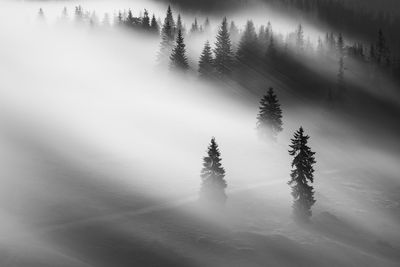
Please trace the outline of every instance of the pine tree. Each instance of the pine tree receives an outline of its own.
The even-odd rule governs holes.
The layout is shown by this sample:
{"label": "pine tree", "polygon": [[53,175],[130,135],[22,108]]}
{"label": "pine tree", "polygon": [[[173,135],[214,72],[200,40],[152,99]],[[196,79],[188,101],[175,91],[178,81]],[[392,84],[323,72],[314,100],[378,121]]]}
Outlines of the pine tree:
{"label": "pine tree", "polygon": [[177,23],[177,25],[176,28],[178,32],[180,29],[183,36],[185,35],[185,31],[182,21],[181,16],[182,15],[178,14]]}
{"label": "pine tree", "polygon": [[144,30],[149,30],[150,28],[150,19],[148,11],[145,8],[144,12],[143,19],[142,17],[141,23]]}
{"label": "pine tree", "polygon": [[44,12],[42,8],[39,8],[38,15],[38,19],[43,21],[44,19],[45,21],[45,17]]}
{"label": "pine tree", "polygon": [[184,41],[181,30],[178,30],[178,34],[176,40],[176,44],[174,48],[170,57],[171,63],[170,61],[170,65],[171,69],[181,70],[185,71],[185,70],[189,69],[188,60],[186,56],[186,51]]}
{"label": "pine tree", "polygon": [[339,59],[339,68],[337,77],[339,94],[342,94],[345,86],[344,83],[344,58],[345,50],[343,37],[341,33],[339,33],[337,44],[337,48]]}
{"label": "pine tree", "polygon": [[273,34],[272,36],[271,34],[270,39],[266,54],[266,59],[267,63],[271,63],[275,60],[277,59],[278,52],[275,43],[275,39]]}
{"label": "pine tree", "polygon": [[160,50],[158,56],[158,60],[159,64],[164,65],[168,64],[168,60],[172,50],[174,41],[174,31],[170,23],[170,20],[166,18],[163,27],[162,26],[161,37]]}
{"label": "pine tree", "polygon": [[230,75],[233,69],[234,60],[233,57],[232,46],[227,26],[227,20],[225,16],[222,23],[217,36],[217,40],[215,44],[215,50],[214,48],[215,58],[214,63],[217,72],[220,76],[225,77]]}
{"label": "pine tree", "polygon": [[282,125],[283,125],[282,120],[282,111],[277,97],[274,93],[273,88],[269,88],[267,95],[263,96],[260,102],[259,113],[257,117],[257,128],[261,137],[271,137],[276,138],[277,134],[283,130]]}
{"label": "pine tree", "polygon": [[304,49],[304,43],[305,45],[304,38],[304,33],[303,28],[301,24],[299,24],[297,29],[296,32],[296,46],[299,51],[303,51]]}
{"label": "pine tree", "polygon": [[195,18],[194,24],[193,22],[191,28],[190,32],[193,34],[195,34],[199,32],[198,21],[197,23],[197,18]]}
{"label": "pine tree", "polygon": [[227,197],[225,191],[227,184],[224,178],[225,176],[225,171],[221,163],[221,155],[217,144],[214,137],[213,137],[207,151],[207,156],[203,158],[203,167],[201,171],[201,176],[202,182],[200,192],[200,200],[206,203],[215,205],[221,205],[225,204]]}
{"label": "pine tree", "polygon": [[212,50],[209,42],[207,41],[205,44],[204,48],[200,57],[199,64],[199,70],[200,77],[206,78],[210,78],[214,73],[214,61],[212,53]]}
{"label": "pine tree", "polygon": [[253,22],[249,20],[246,25],[245,30],[241,38],[237,52],[236,56],[238,61],[242,64],[247,66],[252,64],[256,61],[258,57],[257,56],[258,49],[257,44],[257,36]]}
{"label": "pine tree", "polygon": [[210,22],[208,17],[206,17],[206,19],[204,23],[204,27],[202,28],[204,28],[204,32],[208,33],[209,31],[210,33],[211,27]]}
{"label": "pine tree", "polygon": [[292,194],[294,201],[292,206],[295,219],[301,222],[308,222],[312,214],[311,208],[315,202],[314,195],[314,188],[309,183],[314,183],[314,171],[313,166],[316,162],[314,157],[315,153],[311,151],[310,147],[307,145],[309,136],[305,135],[302,126],[294,135],[294,137],[291,142],[289,154],[294,157],[292,164],[291,178],[288,184],[292,189]]}
{"label": "pine tree", "polygon": [[164,25],[166,25],[168,21],[169,26],[171,29],[171,36],[173,41],[175,38],[176,31],[176,27],[172,12],[172,10],[170,6],[168,6],[168,7],[165,19],[164,20]]}
{"label": "pine tree", "polygon": [[151,31],[157,34],[159,34],[159,26],[154,14],[153,15],[151,20],[150,27]]}

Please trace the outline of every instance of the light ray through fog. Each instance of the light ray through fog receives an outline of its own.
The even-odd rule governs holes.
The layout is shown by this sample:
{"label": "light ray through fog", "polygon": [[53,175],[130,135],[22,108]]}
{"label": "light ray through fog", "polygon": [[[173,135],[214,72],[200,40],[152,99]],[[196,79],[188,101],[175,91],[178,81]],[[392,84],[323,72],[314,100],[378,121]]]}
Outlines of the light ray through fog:
{"label": "light ray through fog", "polygon": [[[60,256],[65,266],[83,266],[93,258],[79,251],[71,251],[71,247],[88,248],[102,248],[87,241],[111,232],[119,242],[109,247],[123,247],[137,239],[144,242],[158,242],[180,255],[187,253],[197,262],[206,263],[204,257],[217,258],[209,247],[224,250],[232,262],[247,258],[251,250],[262,260],[268,252],[268,259],[280,254],[264,244],[281,247],[292,256],[298,251],[297,242],[306,243],[327,257],[336,260],[335,251],[349,250],[349,258],[359,255],[350,249],[366,254],[376,247],[396,247],[400,239],[398,221],[391,208],[382,208],[380,202],[398,206],[390,196],[398,191],[399,181],[393,174],[398,172],[398,153],[383,149],[397,140],[391,134],[373,147],[365,144],[363,133],[338,116],[334,116],[309,101],[297,99],[282,81],[276,90],[284,109],[284,131],[275,142],[264,142],[257,138],[255,127],[258,102],[261,95],[232,84],[225,85],[202,82],[192,72],[185,77],[157,69],[155,60],[159,45],[158,39],[114,29],[106,31],[75,27],[58,27],[56,21],[65,3],[21,3],[2,2],[0,10],[0,36],[7,36],[0,43],[0,143],[2,147],[0,154],[1,177],[0,196],[0,231],[8,238],[0,243],[2,249],[10,242],[15,245],[10,254],[36,248],[41,259],[57,262]],[[291,195],[288,186],[291,160],[287,152],[290,138],[300,125],[304,126],[318,157],[316,185],[317,195],[315,235],[290,224]],[[226,214],[204,213],[195,206],[200,184],[201,163],[212,135],[216,137],[222,153],[222,162],[227,171],[228,201]],[[100,14],[130,7],[138,11],[146,8],[164,17],[165,6],[146,1],[134,1],[117,3],[90,1],[83,6]],[[276,19],[276,30],[283,33],[293,30],[297,22],[270,14],[231,14],[241,27],[253,15],[256,23],[265,23],[264,16]],[[192,62],[198,59],[204,36],[193,40],[187,40]],[[34,22],[38,5],[45,7],[48,20],[43,26]],[[382,253],[363,260],[376,264],[389,261]],[[26,20],[10,23],[14,18],[9,16],[21,8]],[[335,228],[351,237],[336,242]],[[284,236],[276,238],[261,239],[272,233]],[[68,4],[71,17],[75,3]],[[215,27],[220,22],[215,16],[212,20]],[[187,22],[193,19],[192,14],[186,13]],[[178,213],[177,218],[170,218],[170,213]],[[355,235],[364,238],[348,241]],[[382,180],[376,189],[376,177]],[[383,223],[387,227],[383,230],[377,227]],[[198,225],[191,221],[203,218]],[[224,230],[215,235],[221,225]],[[310,28],[311,35],[319,32]],[[215,234],[210,237],[202,231]]]}

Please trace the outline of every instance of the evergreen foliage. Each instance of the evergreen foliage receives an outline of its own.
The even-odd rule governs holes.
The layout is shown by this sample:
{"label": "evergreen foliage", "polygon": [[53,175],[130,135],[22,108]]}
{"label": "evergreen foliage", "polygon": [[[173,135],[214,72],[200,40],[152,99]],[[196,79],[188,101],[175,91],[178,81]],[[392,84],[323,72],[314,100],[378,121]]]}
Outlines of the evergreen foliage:
{"label": "evergreen foliage", "polygon": [[210,78],[214,73],[214,61],[212,53],[212,50],[209,42],[207,41],[205,44],[204,48],[200,57],[199,64],[199,71],[200,77],[206,78],[204,77]]}
{"label": "evergreen foliage", "polygon": [[257,36],[253,22],[249,20],[246,25],[245,30],[241,38],[237,52],[236,56],[238,61],[242,64],[248,66],[254,64],[254,62],[258,60],[258,48],[260,48],[256,45],[258,44]]}
{"label": "evergreen foliage", "polygon": [[214,51],[215,55],[215,59],[214,62],[217,73],[222,77],[228,76],[232,73],[234,61],[234,57],[232,49],[232,46],[227,26],[227,21],[226,16],[223,20],[218,33]]}
{"label": "evergreen foliage", "polygon": [[202,180],[200,192],[200,200],[206,203],[215,205],[221,205],[225,204],[227,197],[225,191],[227,184],[224,178],[225,176],[225,171],[221,163],[221,155],[217,143],[213,137],[207,151],[207,156],[203,158],[203,167],[201,171],[201,178]]}
{"label": "evergreen foliage", "polygon": [[186,56],[186,51],[184,41],[181,30],[178,30],[178,32],[176,40],[176,44],[174,48],[170,57],[170,61],[171,59],[170,65],[171,69],[174,69],[184,71],[188,69],[189,69],[188,60]]}
{"label": "evergreen foliage", "polygon": [[269,88],[268,93],[262,98],[260,102],[259,113],[257,117],[257,128],[261,137],[271,137],[275,138],[279,132],[283,130],[282,125],[283,127],[282,118],[282,111],[278,100],[273,90],[273,88]]}
{"label": "evergreen foliage", "polygon": [[302,126],[300,129],[295,133],[290,146],[289,154],[294,157],[292,164],[291,178],[288,184],[292,189],[292,195],[294,200],[292,205],[294,218],[300,222],[308,222],[312,214],[311,208],[314,204],[316,202],[314,198],[314,188],[309,183],[314,183],[314,171],[313,166],[316,162],[314,156],[316,152],[312,152],[307,143],[308,143],[309,136],[305,135]]}

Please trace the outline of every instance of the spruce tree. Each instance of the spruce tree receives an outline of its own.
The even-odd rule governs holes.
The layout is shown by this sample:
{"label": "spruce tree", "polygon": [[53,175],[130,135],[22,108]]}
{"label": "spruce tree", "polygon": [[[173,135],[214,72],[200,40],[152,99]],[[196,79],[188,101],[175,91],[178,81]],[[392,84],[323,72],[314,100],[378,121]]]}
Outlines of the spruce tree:
{"label": "spruce tree", "polygon": [[185,31],[182,21],[181,16],[179,13],[178,15],[176,28],[178,32],[180,29],[183,36],[185,35]]}
{"label": "spruce tree", "polygon": [[242,64],[246,66],[254,64],[254,62],[258,59],[257,55],[258,49],[257,45],[258,43],[257,36],[253,22],[249,20],[246,25],[245,30],[241,38],[237,52],[236,56],[238,61]]}
{"label": "spruce tree", "polygon": [[344,58],[345,50],[343,37],[341,33],[339,33],[337,44],[337,49],[339,60],[339,66],[337,78],[339,94],[342,94],[345,88],[344,79]]}
{"label": "spruce tree", "polygon": [[158,56],[158,60],[159,64],[164,65],[168,64],[167,63],[173,47],[174,40],[174,36],[173,29],[170,23],[170,20],[165,19],[165,22],[162,28],[161,34],[161,38],[160,49]]}
{"label": "spruce tree", "polygon": [[181,30],[178,30],[178,32],[176,40],[176,44],[174,48],[170,57],[170,68],[173,69],[185,71],[185,70],[189,69],[188,60],[186,56],[186,51],[184,41]]}
{"label": "spruce tree", "polygon": [[214,137],[213,137],[207,151],[207,156],[203,158],[203,167],[201,171],[201,178],[202,180],[199,199],[203,202],[214,205],[221,205],[225,204],[227,197],[225,191],[227,184],[224,178],[225,176],[225,171],[221,163],[221,155],[217,144]]}
{"label": "spruce tree", "polygon": [[304,37],[304,33],[303,28],[301,24],[299,24],[297,29],[296,32],[296,46],[297,48],[300,52],[304,50],[304,43],[305,45]]}
{"label": "spruce tree", "polygon": [[145,8],[144,12],[143,19],[142,17],[141,23],[144,30],[149,30],[150,28],[150,19],[148,11]]}
{"label": "spruce tree", "polygon": [[257,128],[261,137],[271,137],[276,138],[277,134],[283,130],[282,125],[283,127],[282,118],[282,111],[277,97],[274,93],[272,86],[266,95],[262,98],[260,102],[259,113],[257,117]]}
{"label": "spruce tree", "polygon": [[213,75],[214,71],[213,59],[212,50],[209,42],[207,41],[205,44],[204,48],[200,57],[199,64],[199,70],[200,77],[206,78],[210,78]]}
{"label": "spruce tree", "polygon": [[195,34],[199,32],[199,28],[196,16],[195,19],[194,24],[193,22],[191,28],[190,32],[193,34]]}
{"label": "spruce tree", "polygon": [[314,188],[309,183],[314,183],[314,171],[313,166],[316,162],[314,157],[315,153],[311,151],[310,147],[307,145],[309,136],[305,135],[302,126],[295,134],[290,146],[289,154],[294,157],[291,165],[293,169],[291,172],[291,178],[288,184],[292,189],[292,195],[294,200],[292,205],[294,218],[300,222],[308,222],[312,214],[311,208],[315,202],[314,195]]}
{"label": "spruce tree", "polygon": [[168,7],[165,19],[164,20],[164,25],[166,25],[168,21],[168,23],[171,29],[171,35],[173,41],[175,38],[176,31],[176,27],[172,12],[172,10],[170,6],[168,6]]}
{"label": "spruce tree", "polygon": [[233,55],[232,46],[227,26],[227,21],[226,16],[223,20],[218,33],[217,38],[215,45],[216,46],[214,50],[215,56],[214,64],[217,72],[220,76],[225,77],[230,75],[233,69],[234,60]]}
{"label": "spruce tree", "polygon": [[150,25],[150,30],[154,33],[159,34],[159,26],[154,14],[153,14]]}

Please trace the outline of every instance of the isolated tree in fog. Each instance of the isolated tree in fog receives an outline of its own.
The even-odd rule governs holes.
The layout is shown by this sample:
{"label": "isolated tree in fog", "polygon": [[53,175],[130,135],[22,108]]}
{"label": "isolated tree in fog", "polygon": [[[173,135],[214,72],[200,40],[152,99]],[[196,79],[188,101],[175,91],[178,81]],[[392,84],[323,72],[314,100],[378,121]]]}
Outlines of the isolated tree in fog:
{"label": "isolated tree in fog", "polygon": [[314,171],[313,166],[316,162],[314,157],[315,153],[311,151],[310,147],[307,145],[309,136],[305,135],[302,126],[300,129],[295,133],[290,146],[289,154],[294,157],[292,164],[291,178],[288,184],[292,187],[293,205],[293,214],[295,219],[301,222],[308,222],[312,214],[311,208],[315,202],[314,195],[314,188],[309,183],[314,183]]}
{"label": "isolated tree in fog", "polygon": [[199,73],[201,77],[211,77],[214,72],[214,62],[211,47],[209,42],[207,41],[205,44],[204,48],[200,57],[199,64]]}
{"label": "isolated tree in fog", "polygon": [[214,50],[215,56],[214,64],[218,74],[222,76],[227,76],[231,74],[233,68],[234,58],[233,60],[234,54],[233,56],[232,46],[228,30],[226,16],[223,20],[218,33],[217,38],[215,45],[216,46]]}
{"label": "isolated tree in fog", "polygon": [[184,41],[181,30],[178,30],[178,32],[176,40],[176,44],[174,48],[170,57],[171,63],[170,61],[170,65],[171,69],[181,70],[185,70],[189,69],[188,60],[186,56],[186,51]]}
{"label": "isolated tree in fog", "polygon": [[207,203],[212,204],[225,204],[227,197],[225,191],[227,184],[224,178],[225,176],[225,171],[221,163],[221,155],[217,144],[214,137],[213,137],[207,151],[207,156],[203,158],[203,167],[201,171],[201,178],[202,180],[200,192],[200,200]]}
{"label": "isolated tree in fog", "polygon": [[282,131],[282,111],[277,97],[274,93],[273,88],[269,88],[267,95],[263,96],[260,102],[259,113],[257,117],[257,128],[259,133],[261,137],[271,137],[275,138],[278,133]]}
{"label": "isolated tree in fog", "polygon": [[39,8],[38,15],[38,19],[42,21],[46,19],[45,18],[44,12],[42,8]]}

